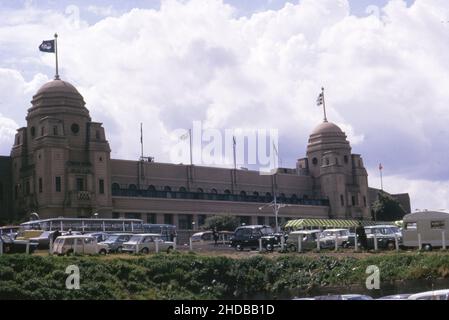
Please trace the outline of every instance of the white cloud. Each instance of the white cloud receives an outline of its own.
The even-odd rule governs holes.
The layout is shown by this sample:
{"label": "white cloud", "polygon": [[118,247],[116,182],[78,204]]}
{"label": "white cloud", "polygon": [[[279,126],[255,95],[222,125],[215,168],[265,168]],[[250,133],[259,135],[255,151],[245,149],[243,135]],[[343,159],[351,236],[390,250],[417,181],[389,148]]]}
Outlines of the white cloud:
{"label": "white cloud", "polygon": [[[54,55],[37,53],[35,45],[58,29],[61,57],[62,77],[75,85],[84,96],[94,120],[104,122],[113,152],[113,157],[137,159],[139,152],[139,124],[144,121],[146,153],[156,156],[156,161],[169,161],[170,132],[178,127],[188,128],[194,120],[203,120],[207,126],[223,128],[249,128],[270,127],[279,128],[281,149],[284,164],[292,166],[295,160],[304,155],[308,134],[322,119],[322,113],[314,103],[322,85],[326,86],[326,99],[329,119],[339,124],[347,132],[356,153],[361,153],[367,165],[373,169],[380,162],[406,181],[426,181],[444,189],[449,178],[449,170],[446,163],[449,147],[448,113],[449,95],[448,24],[441,24],[442,20],[449,20],[449,4],[442,0],[418,0],[408,8],[402,0],[392,1],[377,15],[362,18],[351,16],[347,1],[333,0],[303,0],[297,5],[287,3],[281,10],[268,10],[239,19],[235,9],[217,0],[167,1],[162,2],[160,10],[135,9],[120,16],[107,17],[92,26],[81,20],[77,23],[65,13],[42,11],[31,6],[16,12],[0,15],[6,19],[0,23],[0,47],[8,43],[29,67],[36,57],[40,57],[36,72],[51,74],[54,63]],[[20,80],[15,86],[22,101],[29,101],[32,93],[22,91]],[[10,116],[17,122],[23,121],[25,114],[23,110]],[[20,60],[7,68],[21,70]],[[6,115],[4,108],[1,104],[0,111]]]}

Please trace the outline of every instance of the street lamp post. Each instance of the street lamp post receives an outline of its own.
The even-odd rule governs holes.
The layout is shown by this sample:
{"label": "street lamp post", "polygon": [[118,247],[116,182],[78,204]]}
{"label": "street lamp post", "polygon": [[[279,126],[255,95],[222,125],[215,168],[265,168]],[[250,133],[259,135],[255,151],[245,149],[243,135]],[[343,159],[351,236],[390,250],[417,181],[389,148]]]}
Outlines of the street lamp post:
{"label": "street lamp post", "polygon": [[289,206],[285,204],[277,203],[277,198],[275,194],[274,199],[271,203],[258,208],[259,210],[263,210],[265,207],[272,206],[274,211],[275,217],[275,231],[278,232],[279,232],[279,228],[278,219],[279,209],[287,206]]}

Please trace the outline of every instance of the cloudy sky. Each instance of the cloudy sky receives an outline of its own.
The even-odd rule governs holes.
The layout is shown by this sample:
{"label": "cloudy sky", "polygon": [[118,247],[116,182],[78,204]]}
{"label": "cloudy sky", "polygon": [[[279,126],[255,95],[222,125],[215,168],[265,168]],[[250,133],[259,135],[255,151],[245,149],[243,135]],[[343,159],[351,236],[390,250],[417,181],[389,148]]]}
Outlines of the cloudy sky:
{"label": "cloudy sky", "polygon": [[174,129],[191,127],[196,119],[211,128],[274,128],[279,130],[279,149],[283,167],[294,167],[296,159],[304,156],[308,135],[322,120],[322,114],[315,102],[321,86],[325,86],[329,120],[343,127],[351,141],[354,153],[362,154],[368,171],[370,186],[380,187],[378,164],[382,162],[384,169],[384,187],[391,192],[410,192],[414,209],[449,209],[449,126],[449,41],[449,2],[445,0],[266,0],[213,0],[55,1],[0,1],[0,154],[9,154],[15,130],[25,124],[25,114],[32,96],[42,84],[52,79],[54,72],[54,55],[38,52],[38,45],[58,31],[59,39],[61,77],[75,85],[85,98],[93,120],[104,123],[114,158],[138,159],[140,122],[144,122],[145,154],[153,156],[159,161],[169,161]]}

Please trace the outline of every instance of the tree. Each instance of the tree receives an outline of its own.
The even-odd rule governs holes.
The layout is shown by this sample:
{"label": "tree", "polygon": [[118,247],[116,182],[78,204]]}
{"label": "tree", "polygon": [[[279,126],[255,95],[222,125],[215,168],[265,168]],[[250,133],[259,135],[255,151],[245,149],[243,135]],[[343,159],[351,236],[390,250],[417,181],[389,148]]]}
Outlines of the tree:
{"label": "tree", "polygon": [[372,208],[373,218],[377,221],[393,221],[402,219],[406,212],[402,207],[399,202],[390,195],[384,192],[379,192],[378,195],[377,200],[373,202]]}
{"label": "tree", "polygon": [[213,216],[206,218],[205,223],[203,226],[204,231],[205,230],[211,230],[217,227],[217,231],[233,231],[240,225],[239,220],[237,217],[229,215],[221,215],[219,216]]}

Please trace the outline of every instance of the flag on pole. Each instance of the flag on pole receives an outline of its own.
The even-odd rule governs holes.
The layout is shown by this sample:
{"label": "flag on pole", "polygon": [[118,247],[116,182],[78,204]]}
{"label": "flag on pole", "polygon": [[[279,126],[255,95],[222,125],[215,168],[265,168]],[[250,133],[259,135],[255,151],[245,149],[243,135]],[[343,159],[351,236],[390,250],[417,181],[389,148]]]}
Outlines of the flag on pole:
{"label": "flag on pole", "polygon": [[383,170],[383,167],[381,163],[379,165],[379,169],[380,171]]}
{"label": "flag on pole", "polygon": [[186,133],[180,136],[180,140],[184,140],[188,139],[189,135],[189,132],[186,132]]}
{"label": "flag on pole", "polygon": [[47,52],[54,53],[55,51],[55,40],[44,40],[40,46],[39,45],[39,50],[43,52]]}
{"label": "flag on pole", "polygon": [[324,101],[324,94],[325,93],[321,92],[318,97],[317,100],[317,106],[319,106],[323,105]]}
{"label": "flag on pole", "polygon": [[236,139],[234,135],[233,137],[233,144],[235,147],[236,143]]}

